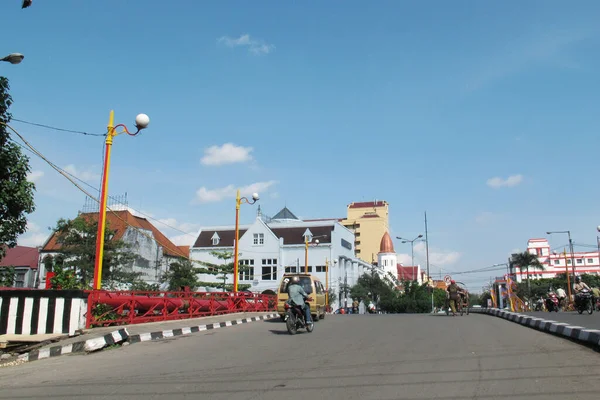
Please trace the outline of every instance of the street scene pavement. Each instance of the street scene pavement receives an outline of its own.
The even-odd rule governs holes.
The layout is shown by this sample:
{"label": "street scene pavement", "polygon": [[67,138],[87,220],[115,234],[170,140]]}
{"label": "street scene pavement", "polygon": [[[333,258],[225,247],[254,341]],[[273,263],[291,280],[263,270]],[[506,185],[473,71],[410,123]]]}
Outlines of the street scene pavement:
{"label": "street scene pavement", "polygon": [[323,321],[317,322],[312,333],[301,331],[295,336],[288,335],[284,323],[274,320],[153,342],[141,343],[85,356],[77,355],[48,359],[0,370],[0,399],[229,399],[476,399],[566,399],[593,399],[600,393],[600,380],[590,378],[599,364],[597,353],[583,346],[500,319],[484,315],[449,317],[441,315],[330,315]]}
{"label": "street scene pavement", "polygon": [[590,315],[585,312],[581,315],[576,312],[562,312],[528,312],[520,313],[518,314],[530,315],[539,318],[567,323],[574,326],[581,326],[590,329],[600,329],[600,313],[595,312]]}

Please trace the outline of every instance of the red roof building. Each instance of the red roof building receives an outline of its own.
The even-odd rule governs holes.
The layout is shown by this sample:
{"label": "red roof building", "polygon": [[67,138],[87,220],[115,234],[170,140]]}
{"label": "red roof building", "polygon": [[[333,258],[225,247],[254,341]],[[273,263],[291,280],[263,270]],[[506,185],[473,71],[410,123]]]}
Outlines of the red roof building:
{"label": "red roof building", "polygon": [[0,260],[0,268],[14,267],[16,274],[13,286],[19,288],[34,287],[35,283],[35,278],[39,260],[39,253],[38,249],[34,247],[18,246],[12,248],[7,248],[5,257]]}

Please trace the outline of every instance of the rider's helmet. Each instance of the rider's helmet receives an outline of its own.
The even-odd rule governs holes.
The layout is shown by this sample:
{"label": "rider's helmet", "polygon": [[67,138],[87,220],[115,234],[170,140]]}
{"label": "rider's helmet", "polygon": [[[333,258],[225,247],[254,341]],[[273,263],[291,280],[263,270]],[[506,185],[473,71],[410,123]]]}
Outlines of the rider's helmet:
{"label": "rider's helmet", "polygon": [[451,284],[455,284],[456,283],[455,280],[451,280],[451,282],[450,280]]}
{"label": "rider's helmet", "polygon": [[578,275],[575,279],[576,283],[580,283],[581,281],[581,277],[579,276]]}

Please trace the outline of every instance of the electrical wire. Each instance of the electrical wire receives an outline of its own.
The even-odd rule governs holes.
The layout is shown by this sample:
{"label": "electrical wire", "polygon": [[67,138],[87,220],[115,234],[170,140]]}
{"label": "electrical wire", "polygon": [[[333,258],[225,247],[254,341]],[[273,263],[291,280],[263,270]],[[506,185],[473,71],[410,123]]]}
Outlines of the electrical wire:
{"label": "electrical wire", "polygon": [[22,119],[11,118],[12,121],[15,121],[21,123],[27,124],[57,131],[65,132],[74,133],[80,134],[88,136],[96,136],[103,137],[107,136],[108,130],[107,131],[107,132],[102,134],[98,133],[89,133],[84,131],[80,131],[61,128],[55,127],[48,125],[21,120]]}
{"label": "electrical wire", "polygon": [[[100,201],[75,182],[76,179],[89,186],[92,186],[87,183],[65,171],[49,160],[29,143],[22,135],[9,125],[2,122],[0,122],[16,134],[26,145],[28,150],[39,157],[47,163],[54,169],[68,180],[77,188],[93,200],[100,204]],[[169,246],[167,246],[159,240],[134,226],[124,219],[114,210],[107,206],[107,210],[113,214],[117,219],[121,220],[124,224],[163,247],[165,249],[169,249]],[[195,263],[201,265],[209,270],[211,269],[210,263],[203,262],[189,258],[189,255],[186,255],[175,246],[180,257],[192,263]],[[254,280],[256,277],[273,276],[272,272],[261,274],[252,274]],[[9,138],[12,142],[22,147],[22,145]],[[265,265],[264,267],[278,268],[276,265],[269,266]],[[223,272],[216,272],[217,275]],[[277,272],[275,268],[275,275]]]}

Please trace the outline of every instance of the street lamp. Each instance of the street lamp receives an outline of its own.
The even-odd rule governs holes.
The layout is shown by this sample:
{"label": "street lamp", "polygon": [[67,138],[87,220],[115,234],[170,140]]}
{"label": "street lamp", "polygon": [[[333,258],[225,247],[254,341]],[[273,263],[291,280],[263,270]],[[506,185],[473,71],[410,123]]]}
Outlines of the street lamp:
{"label": "street lamp", "polygon": [[574,255],[573,242],[571,238],[570,231],[566,230],[568,231],[550,231],[545,234],[550,235],[556,233],[565,233],[568,235],[569,245],[571,256],[572,269],[573,279],[575,279],[575,264]]}
{"label": "street lamp", "polygon": [[[105,243],[106,208],[108,188],[108,182],[110,166],[110,160],[113,138],[118,135],[124,133],[131,136],[135,136],[149,125],[149,117],[145,114],[138,114],[135,119],[135,124],[137,131],[131,134],[124,124],[114,126],[114,112],[112,109],[109,116],[108,130],[105,142],[105,151],[101,192],[96,247],[94,275],[93,289],[98,290],[101,288],[101,282],[103,261],[104,241]],[[119,127],[124,130],[120,132],[116,132]]]}
{"label": "street lamp", "polygon": [[[308,273],[308,253],[309,243],[308,239],[309,235],[305,235],[305,273]],[[313,239],[317,239],[313,241],[317,247],[318,246],[320,242],[317,238],[322,238],[327,236],[325,235],[321,235],[317,236],[314,236],[310,238]]]}
{"label": "street lamp", "polygon": [[401,240],[402,240],[402,243],[410,243],[411,245],[411,266],[415,266],[414,263],[414,242],[417,241],[423,237],[422,233],[421,235],[420,233],[415,239],[411,240],[406,239],[397,236],[396,239]]}
{"label": "street lamp", "polygon": [[[568,303],[571,304],[571,288],[570,277],[568,269],[567,256],[566,251],[564,251],[565,267],[566,276],[567,280],[568,298]],[[553,251],[553,253],[558,259],[558,255],[557,251]]]}
{"label": "street lamp", "polygon": [[0,59],[0,61],[8,62],[12,64],[18,64],[22,62],[24,58],[24,55],[20,53],[12,53]]}
{"label": "street lamp", "polygon": [[238,292],[238,285],[239,263],[239,256],[238,252],[239,244],[239,213],[240,207],[242,203],[246,203],[251,205],[255,203],[260,199],[258,193],[252,193],[252,202],[245,197],[240,197],[240,191],[238,188],[236,196],[236,218],[235,227],[234,260],[234,283],[233,292],[236,293]]}

